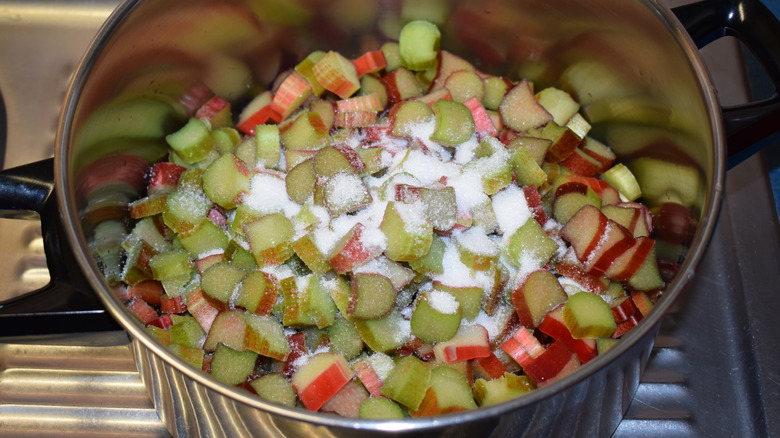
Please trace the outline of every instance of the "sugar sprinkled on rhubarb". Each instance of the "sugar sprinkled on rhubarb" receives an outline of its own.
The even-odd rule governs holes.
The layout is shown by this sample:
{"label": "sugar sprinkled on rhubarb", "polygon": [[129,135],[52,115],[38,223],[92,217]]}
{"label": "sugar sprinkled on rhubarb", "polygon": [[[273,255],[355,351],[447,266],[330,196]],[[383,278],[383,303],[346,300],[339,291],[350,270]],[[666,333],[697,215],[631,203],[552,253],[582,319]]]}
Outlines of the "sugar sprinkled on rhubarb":
{"label": "sugar sprinkled on rhubarb", "polygon": [[428,303],[433,309],[443,314],[455,314],[459,308],[459,304],[453,295],[447,292],[435,290],[433,290],[428,293]]}
{"label": "sugar sprinkled on rhubarb", "polygon": [[524,193],[517,185],[511,184],[508,187],[492,196],[492,203],[499,229],[503,236],[505,242],[519,228],[526,223],[531,216]]}
{"label": "sugar sprinkled on rhubarb", "polygon": [[295,216],[300,210],[300,206],[287,195],[286,187],[284,179],[278,178],[272,175],[263,173],[258,173],[252,177],[250,184],[250,192],[243,197],[243,203],[254,210],[265,214],[278,212],[282,212],[288,217]]}

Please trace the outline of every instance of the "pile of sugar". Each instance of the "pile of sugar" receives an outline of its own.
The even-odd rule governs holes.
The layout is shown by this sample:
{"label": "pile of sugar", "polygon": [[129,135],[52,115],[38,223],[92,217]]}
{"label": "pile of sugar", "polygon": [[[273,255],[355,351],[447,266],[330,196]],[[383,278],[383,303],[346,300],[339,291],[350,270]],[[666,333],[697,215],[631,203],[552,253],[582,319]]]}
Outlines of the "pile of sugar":
{"label": "pile of sugar", "polygon": [[435,290],[432,290],[427,293],[428,299],[428,303],[431,307],[433,309],[440,313],[449,315],[456,314],[460,306],[460,305],[453,295],[447,292]]}

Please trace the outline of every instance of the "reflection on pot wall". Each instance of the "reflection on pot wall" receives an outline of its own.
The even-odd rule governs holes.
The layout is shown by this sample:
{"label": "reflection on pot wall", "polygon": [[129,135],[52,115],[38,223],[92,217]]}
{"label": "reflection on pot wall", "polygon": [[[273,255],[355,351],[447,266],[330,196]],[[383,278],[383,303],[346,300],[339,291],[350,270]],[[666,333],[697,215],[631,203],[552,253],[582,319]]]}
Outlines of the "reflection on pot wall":
{"label": "reflection on pot wall", "polygon": [[[130,2],[124,9],[134,12],[127,22],[108,21],[115,32],[100,48],[100,54],[76,81],[77,100],[70,100],[59,152],[68,158],[68,186],[75,196],[79,218],[95,261],[111,285],[141,273],[122,271],[125,258],[134,258],[142,268],[155,251],[153,245],[123,247],[130,226],[127,205],[145,194],[150,163],[169,158],[165,136],[179,128],[212,93],[227,99],[235,112],[260,93],[275,86],[272,81],[315,50],[336,50],[351,58],[394,38],[405,21],[421,17],[439,24],[444,37],[441,48],[463,56],[481,71],[515,80],[525,77],[533,81],[537,90],[554,84],[569,92],[580,102],[592,136],[610,146],[635,174],[644,195],[643,201],[654,210],[658,253],[663,272],[669,280],[694,239],[696,224],[712,195],[716,149],[713,121],[698,74],[675,38],[683,38],[665,26],[645,4],[637,1],[589,1],[554,0],[543,3],[500,0],[477,2],[357,0],[292,2],[279,0],[167,1]],[[618,402],[612,419],[619,419],[628,402]],[[630,392],[636,387],[636,378],[630,378]],[[433,79],[436,70],[421,75]]]}

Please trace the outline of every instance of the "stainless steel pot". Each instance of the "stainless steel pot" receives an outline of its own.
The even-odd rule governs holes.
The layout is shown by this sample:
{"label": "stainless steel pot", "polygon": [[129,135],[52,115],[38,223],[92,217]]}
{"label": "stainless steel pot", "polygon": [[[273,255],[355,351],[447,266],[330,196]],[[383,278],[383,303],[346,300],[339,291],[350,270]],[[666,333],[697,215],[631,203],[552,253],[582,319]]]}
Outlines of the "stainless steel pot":
{"label": "stainless steel pot", "polygon": [[[0,179],[0,211],[6,216],[42,215],[53,281],[49,291],[75,290],[88,295],[94,292],[132,338],[137,365],[163,423],[174,436],[357,436],[369,433],[402,433],[430,436],[501,436],[540,435],[607,436],[614,431],[633,395],[662,318],[684,290],[702,256],[718,216],[727,157],[725,118],[735,133],[733,146],[777,129],[778,98],[721,113],[713,88],[692,40],[671,12],[652,0],[461,1],[431,0],[412,2],[348,0],[287,2],[282,0],[134,0],[123,3],[106,22],[83,59],[67,95],[58,131],[53,178],[51,160],[5,171]],[[375,421],[348,419],[270,404],[235,388],[225,386],[191,368],[154,340],[127,311],[113,291],[119,234],[126,224],[123,214],[127,202],[141,194],[146,161],[162,158],[165,148],[162,136],[174,129],[185,115],[176,101],[191,84],[202,81],[240,106],[256,85],[267,86],[276,74],[315,49],[334,49],[353,56],[396,33],[404,19],[420,17],[441,23],[445,38],[442,47],[463,55],[484,71],[533,79],[538,86],[561,85],[577,95],[593,125],[593,135],[605,140],[626,162],[647,156],[660,159],[666,169],[641,181],[648,189],[646,202],[655,205],[671,199],[689,207],[697,226],[682,244],[667,242],[666,260],[671,280],[655,310],[613,348],[565,379],[507,403],[469,412],[400,421]],[[714,0],[676,10],[699,44],[729,32],[744,38],[761,60],[776,85],[780,76],[777,47],[779,27],[759,2]]]}

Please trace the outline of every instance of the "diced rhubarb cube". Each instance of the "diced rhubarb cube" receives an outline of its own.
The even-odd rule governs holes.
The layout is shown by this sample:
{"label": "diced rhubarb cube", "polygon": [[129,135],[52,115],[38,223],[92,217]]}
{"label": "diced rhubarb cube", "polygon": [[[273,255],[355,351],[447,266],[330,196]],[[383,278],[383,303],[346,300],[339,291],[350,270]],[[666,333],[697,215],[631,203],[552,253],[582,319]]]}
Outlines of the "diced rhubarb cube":
{"label": "diced rhubarb cube", "polygon": [[595,339],[574,339],[563,321],[563,315],[560,308],[549,313],[542,321],[538,329],[556,340],[564,343],[571,350],[576,354],[581,363],[585,363],[597,356]]}
{"label": "diced rhubarb cube", "polygon": [[354,63],[358,77],[368,73],[374,73],[385,68],[387,66],[387,62],[383,52],[380,50],[366,52],[355,60]]}
{"label": "diced rhubarb cube", "polygon": [[145,324],[149,324],[153,321],[160,317],[159,316],[156,310],[142,299],[138,298],[134,298],[131,302],[127,304],[127,308],[140,320]]}
{"label": "diced rhubarb cube", "polygon": [[480,138],[484,138],[486,136],[491,136],[495,137],[498,136],[498,131],[484,107],[476,96],[472,96],[464,102],[471,112],[475,123],[475,131],[479,134]]}
{"label": "diced rhubarb cube", "polygon": [[495,354],[491,352],[489,356],[477,358],[473,359],[474,365],[474,371],[476,376],[487,380],[501,378],[507,370],[503,363],[499,360]]}
{"label": "diced rhubarb cube", "polygon": [[444,342],[437,343],[434,347],[434,353],[437,360],[443,362],[455,362],[484,357],[488,357],[491,353],[490,345],[487,330],[481,325],[475,324],[473,325],[465,325],[460,328],[454,337]]}
{"label": "diced rhubarb cube", "polygon": [[579,367],[580,363],[575,354],[563,342],[557,341],[548,347],[543,354],[527,363],[523,368],[524,373],[538,386],[542,386],[558,380],[569,374]]}
{"label": "diced rhubarb cube", "polygon": [[311,357],[308,361],[298,369],[292,377],[291,382],[301,401],[306,408],[313,411],[317,411],[343,387],[351,380],[354,374],[341,354],[329,353],[320,353]]}

